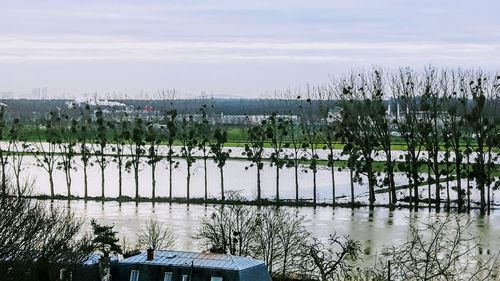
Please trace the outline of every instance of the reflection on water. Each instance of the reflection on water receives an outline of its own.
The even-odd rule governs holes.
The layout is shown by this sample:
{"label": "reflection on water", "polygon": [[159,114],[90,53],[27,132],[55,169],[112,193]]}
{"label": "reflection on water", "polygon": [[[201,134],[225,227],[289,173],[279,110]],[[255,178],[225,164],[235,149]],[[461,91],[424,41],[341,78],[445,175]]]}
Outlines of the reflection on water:
{"label": "reflection on water", "polygon": [[[224,168],[225,191],[233,190],[238,192],[243,196],[249,199],[255,199],[257,193],[256,186],[257,178],[255,168],[244,169],[250,164],[246,161],[229,160]],[[50,189],[48,183],[48,173],[42,168],[37,166],[35,159],[31,156],[25,156],[25,163],[27,167],[22,173],[23,180],[35,179],[36,194],[50,194]],[[294,168],[283,168],[280,172],[280,198],[285,199],[295,199],[295,183]],[[196,161],[192,169],[190,194],[192,198],[204,198],[204,173],[202,161]],[[261,172],[262,194],[263,198],[274,198],[276,193],[275,182],[276,173],[275,168],[266,164]],[[332,195],[330,170],[326,167],[320,167],[317,176],[317,195],[319,199],[330,200]],[[208,193],[210,198],[220,198],[220,175],[217,165],[211,161],[207,161],[207,171]],[[118,183],[119,171],[114,163],[110,163],[105,171],[105,197],[117,197],[119,193]],[[187,175],[185,162],[180,160],[179,167],[173,171],[173,197],[186,197],[186,181]],[[348,170],[335,171],[336,191],[336,197],[346,196],[340,200],[350,201],[350,179]],[[299,198],[313,199],[313,176],[305,167],[300,170],[299,181]],[[168,197],[169,172],[163,163],[158,165],[156,172],[156,197]],[[139,176],[139,196],[144,197],[150,197],[152,193],[151,167],[143,163]],[[88,167],[88,195],[92,197],[101,196],[101,175],[98,166]],[[75,196],[84,196],[83,168],[79,160],[74,165],[79,168],[72,173],[72,186],[71,193]],[[123,170],[123,195],[133,197],[135,196],[135,186],[133,173]],[[65,176],[63,170],[56,170],[54,174],[55,194],[67,195]],[[355,196],[367,193],[367,185],[355,183]],[[397,174],[395,178],[397,184],[406,184],[406,180],[403,174]]]}
{"label": "reflection on water", "polygon": [[[415,225],[420,221],[427,221],[438,216],[443,216],[447,214],[426,211],[414,212],[407,209],[396,210],[392,211],[386,208],[376,208],[372,210],[365,208],[352,209],[346,208],[316,207],[284,207],[296,209],[298,214],[306,217],[306,228],[316,237],[323,240],[328,239],[329,235],[335,233],[342,235],[348,235],[352,238],[361,242],[366,255],[376,255],[383,246],[401,243],[406,239],[411,225]],[[126,237],[127,241],[133,241],[139,228],[152,218],[166,224],[176,234],[179,249],[196,251],[205,249],[200,243],[193,238],[199,226],[200,219],[205,215],[210,214],[213,209],[212,205],[193,204],[161,203],[154,204],[145,202],[139,203],[132,202],[120,203],[116,202],[72,201],[69,206],[77,216],[84,219],[87,227],[90,227],[90,219],[95,217],[100,223],[113,224],[120,237]],[[500,248],[500,217],[499,212],[495,211],[489,216],[481,216],[475,212],[470,215],[462,215],[461,220],[473,219],[472,234],[477,236],[486,247],[480,249],[484,253],[496,253]],[[56,201],[56,207],[68,207],[66,201]]]}

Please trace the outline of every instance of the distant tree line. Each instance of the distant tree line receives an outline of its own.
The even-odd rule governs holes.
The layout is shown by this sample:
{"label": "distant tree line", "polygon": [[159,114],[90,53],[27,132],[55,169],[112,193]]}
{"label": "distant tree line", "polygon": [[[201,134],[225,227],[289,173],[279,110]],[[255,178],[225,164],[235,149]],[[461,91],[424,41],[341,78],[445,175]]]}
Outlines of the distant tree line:
{"label": "distant tree line", "polygon": [[[398,201],[406,201],[416,209],[422,201],[439,209],[443,203],[449,209],[455,202],[459,211],[470,210],[472,189],[477,189],[480,194],[480,208],[483,213],[491,211],[492,191],[499,186],[496,163],[500,144],[500,116],[499,112],[500,76],[473,71],[427,69],[423,72],[404,69],[385,75],[379,70],[351,74],[336,78],[328,85],[286,91],[276,94],[276,100],[287,101],[287,110],[272,112],[256,120],[250,117],[240,128],[244,146],[243,156],[257,174],[257,202],[262,200],[261,171],[267,163],[275,168],[275,201],[280,203],[280,171],[285,168],[293,168],[295,176],[295,201],[299,203],[299,173],[304,170],[312,173],[313,204],[317,204],[317,173],[321,165],[327,165],[331,174],[332,205],[337,203],[335,175],[343,167],[349,168],[351,185],[351,203],[355,204],[354,183],[367,181],[369,206],[374,207],[377,193],[388,193],[390,206],[394,207]],[[2,195],[6,194],[7,169],[12,170],[18,194],[23,194],[21,178],[27,153],[34,155],[39,166],[47,172],[49,178],[50,196],[55,196],[53,175],[56,170],[64,171],[68,198],[72,197],[72,182],[75,169],[83,169],[84,197],[88,197],[88,170],[90,166],[98,166],[101,176],[101,197],[105,199],[105,171],[113,164],[119,171],[118,191],[122,198],[122,172],[127,171],[134,174],[135,198],[139,200],[140,170],[147,164],[151,169],[151,199],[155,199],[159,163],[165,161],[169,176],[168,199],[172,200],[172,178],[182,159],[186,165],[186,199],[190,201],[192,166],[197,161],[201,161],[204,172],[204,200],[208,200],[207,163],[212,160],[219,168],[221,200],[225,200],[224,169],[231,152],[231,131],[228,125],[210,122],[212,106],[208,103],[200,106],[195,113],[181,114],[174,107],[154,116],[132,115],[125,112],[108,115],[101,107],[92,108],[88,105],[73,108],[70,113],[60,110],[53,110],[39,118],[35,126],[26,123],[20,118],[8,116],[5,107],[0,108],[0,139],[6,143],[0,149],[0,163]],[[395,172],[404,172],[408,185],[396,186]],[[398,190],[408,191],[406,196],[398,198]],[[453,203],[451,191],[456,193],[458,199]],[[402,150],[397,160],[395,150]],[[322,157],[320,151],[326,151],[327,157]],[[440,197],[443,190],[445,194],[445,201]],[[166,152],[159,152],[165,146]]]}

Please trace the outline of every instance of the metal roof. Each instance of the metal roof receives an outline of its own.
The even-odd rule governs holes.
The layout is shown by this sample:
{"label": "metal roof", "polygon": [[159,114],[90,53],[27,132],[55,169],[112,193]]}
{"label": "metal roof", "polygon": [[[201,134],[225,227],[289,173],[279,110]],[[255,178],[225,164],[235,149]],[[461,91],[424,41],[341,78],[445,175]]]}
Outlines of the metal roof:
{"label": "metal roof", "polygon": [[167,266],[190,267],[193,265],[194,267],[219,269],[240,271],[260,265],[265,264],[261,261],[250,258],[222,254],[210,253],[202,253],[178,251],[155,251],[153,261],[147,261],[147,256],[146,252],[142,252],[139,254],[122,260],[117,263],[124,264],[142,264]]}

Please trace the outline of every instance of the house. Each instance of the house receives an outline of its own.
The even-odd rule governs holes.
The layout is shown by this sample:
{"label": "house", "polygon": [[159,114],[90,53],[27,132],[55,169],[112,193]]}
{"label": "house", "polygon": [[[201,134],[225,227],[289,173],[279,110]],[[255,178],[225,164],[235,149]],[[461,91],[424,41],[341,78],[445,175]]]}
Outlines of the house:
{"label": "house", "polygon": [[250,258],[222,254],[210,253],[202,253],[178,251],[156,251],[148,250],[137,255],[123,259],[111,264],[111,275],[114,281],[271,281],[266,265],[261,261]]}

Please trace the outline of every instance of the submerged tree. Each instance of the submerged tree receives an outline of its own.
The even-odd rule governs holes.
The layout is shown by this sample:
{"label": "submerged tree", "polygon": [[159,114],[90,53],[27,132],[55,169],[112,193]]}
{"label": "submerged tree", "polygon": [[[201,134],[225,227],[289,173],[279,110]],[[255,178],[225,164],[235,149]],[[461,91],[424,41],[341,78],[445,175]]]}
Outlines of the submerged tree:
{"label": "submerged tree", "polygon": [[356,167],[355,171],[357,175],[363,174],[367,176],[368,180],[369,200],[370,207],[373,207],[375,200],[375,195],[376,175],[373,166],[374,161],[373,157],[374,153],[379,145],[378,140],[372,127],[374,114],[371,105],[372,101],[369,95],[368,83],[367,78],[362,74],[357,76],[351,76],[350,80],[345,80],[342,87],[341,100],[342,133],[347,142],[358,152],[360,156],[359,161],[356,161]]}
{"label": "submerged tree", "polygon": [[39,138],[37,143],[33,147],[33,154],[37,161],[38,166],[42,167],[47,172],[49,179],[50,195],[53,199],[55,195],[54,186],[54,172],[57,167],[57,165],[60,155],[58,148],[61,141],[60,129],[59,127],[61,120],[59,113],[52,110],[45,119],[45,127],[42,133],[40,126],[38,129],[39,130],[37,134]]}
{"label": "submerged tree", "polygon": [[339,120],[327,120],[327,122],[322,126],[321,130],[323,134],[323,137],[325,144],[323,148],[327,150],[328,152],[327,164],[330,169],[331,176],[332,190],[332,204],[335,205],[336,203],[336,199],[335,176],[335,163],[336,159],[335,150],[335,146],[341,142],[341,131],[339,127]]}
{"label": "submerged tree", "polygon": [[270,141],[272,148],[272,152],[270,157],[271,165],[274,165],[276,169],[276,202],[279,202],[280,196],[279,189],[280,183],[280,171],[287,162],[288,161],[288,157],[284,151],[289,145],[286,141],[288,134],[288,120],[286,120],[282,117],[280,117],[274,112],[268,117],[268,121],[266,129],[266,136]]}
{"label": "submerged tree", "polygon": [[87,201],[88,193],[88,168],[91,164],[92,150],[92,139],[93,139],[92,135],[93,131],[92,124],[92,120],[90,114],[89,115],[90,108],[88,104],[86,104],[84,110],[80,114],[80,121],[78,125],[79,130],[77,135],[80,148],[79,152],[83,170],[84,179],[84,197]]}
{"label": "submerged tree", "polygon": [[29,147],[25,134],[23,130],[23,125],[19,118],[15,118],[12,123],[9,130],[8,136],[9,142],[8,149],[10,152],[10,161],[9,163],[12,168],[16,183],[17,195],[20,196],[23,194],[21,179],[21,172],[23,171],[24,161],[25,152],[27,152]]}
{"label": "submerged tree", "polygon": [[267,124],[267,120],[263,120],[258,124],[253,124],[249,126],[248,131],[248,137],[246,145],[245,143],[244,154],[250,162],[251,161],[250,167],[255,166],[257,173],[257,201],[261,203],[261,171],[263,167],[263,161],[264,145],[266,138],[266,133],[263,127]]}
{"label": "submerged tree", "polygon": [[117,166],[118,170],[118,183],[119,197],[122,197],[123,181],[123,167],[127,164],[125,150],[126,152],[126,146],[130,144],[131,137],[130,130],[130,122],[126,116],[122,117],[119,123],[112,123],[113,137],[114,144],[111,150],[114,152],[113,159]]}
{"label": "submerged tree", "polygon": [[227,133],[224,129],[220,128],[215,128],[213,135],[213,141],[210,146],[210,150],[212,154],[213,159],[219,169],[220,174],[221,200],[223,201],[225,200],[224,181],[224,168],[226,161],[230,156],[231,149],[225,149],[224,145],[227,141]]}
{"label": "submerged tree", "polygon": [[197,133],[192,114],[188,118],[183,118],[179,125],[179,139],[181,143],[181,157],[185,160],[186,164],[187,177],[186,180],[186,198],[189,202],[190,196],[190,188],[191,172],[191,168],[196,159],[193,154],[194,150],[197,146]]}
{"label": "submerged tree", "polygon": [[[406,150],[403,157],[405,162],[400,162],[398,166],[401,171],[405,171],[409,182],[408,189],[408,196],[410,207],[413,202],[418,209],[419,201],[419,192],[418,190],[421,180],[419,173],[421,163],[421,155],[424,144],[420,141],[421,139],[418,128],[419,128],[420,117],[418,113],[420,110],[416,83],[414,75],[411,71],[401,69],[398,73],[393,76],[391,84],[393,94],[396,102],[395,115],[396,124],[397,131],[406,145]],[[400,108],[403,109],[401,113]],[[413,188],[413,197],[412,195]]]}
{"label": "submerged tree", "polygon": [[208,197],[208,182],[207,161],[211,152],[211,147],[212,129],[213,129],[207,117],[207,106],[203,105],[200,110],[202,114],[201,119],[197,124],[198,148],[202,153],[201,157],[203,161],[204,177],[204,200],[207,201]]}
{"label": "submerged tree", "polygon": [[169,178],[169,200],[172,200],[172,191],[173,181],[172,183],[173,175],[173,169],[178,167],[179,163],[175,161],[176,154],[174,150],[174,144],[177,137],[177,120],[176,122],[177,115],[177,111],[173,110],[166,113],[165,117],[166,129],[166,138],[168,150],[167,153],[166,158],[168,162]]}
{"label": "submerged tree", "polygon": [[[419,123],[420,125],[418,128],[421,135],[421,142],[424,143],[427,153],[429,199],[429,207],[431,203],[431,184],[434,180],[435,190],[435,205],[438,210],[440,208],[441,200],[440,176],[444,173],[440,168],[440,143],[442,132],[442,126],[439,125],[440,116],[442,112],[440,94],[436,84],[438,83],[435,70],[431,68],[427,70],[423,78],[420,99],[420,108],[422,112],[422,116]],[[434,175],[434,178],[431,177],[431,170]]]}
{"label": "submerged tree", "polygon": [[134,124],[131,131],[129,147],[130,151],[130,160],[126,164],[126,168],[128,169],[132,168],[134,173],[135,193],[135,199],[139,199],[139,174],[141,162],[141,159],[146,152],[144,148],[145,144],[144,137],[145,137],[145,133],[143,121],[141,117],[136,117],[134,120]]}
{"label": "submerged tree", "polygon": [[68,115],[63,115],[63,121],[62,126],[60,126],[61,141],[59,144],[59,149],[61,153],[61,161],[57,163],[59,169],[63,170],[65,177],[67,189],[67,195],[69,199],[71,196],[72,173],[76,168],[75,161],[76,153],[75,149],[77,145],[78,132],[77,123],[76,119],[70,119]]}
{"label": "submerged tree", "polygon": [[298,202],[299,200],[299,171],[300,165],[307,159],[304,155],[304,151],[302,139],[303,139],[302,131],[298,125],[292,120],[288,121],[289,142],[290,152],[287,157],[288,161],[286,165],[288,167],[293,167],[294,171],[295,195],[295,201]]}
{"label": "submerged tree", "polygon": [[105,196],[105,170],[108,164],[109,160],[106,154],[106,150],[108,146],[109,142],[108,135],[108,129],[109,127],[105,119],[103,111],[99,107],[95,113],[95,135],[94,139],[95,145],[91,147],[93,150],[93,154],[100,169],[101,173],[101,199],[104,200]]}
{"label": "submerged tree", "polygon": [[147,126],[147,130],[145,138],[145,142],[149,144],[147,158],[148,158],[147,162],[151,169],[152,191],[152,199],[154,200],[156,196],[156,172],[157,164],[162,160],[158,152],[161,141],[162,140],[160,131],[153,122],[148,122]]}

